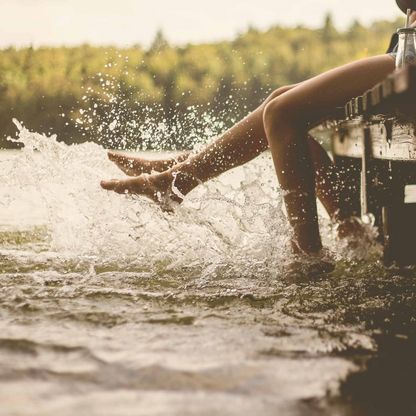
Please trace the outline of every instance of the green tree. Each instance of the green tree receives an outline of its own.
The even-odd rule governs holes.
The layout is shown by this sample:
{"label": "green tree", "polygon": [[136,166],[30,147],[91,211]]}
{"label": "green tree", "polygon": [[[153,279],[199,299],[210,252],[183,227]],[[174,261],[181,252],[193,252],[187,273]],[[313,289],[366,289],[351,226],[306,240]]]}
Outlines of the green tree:
{"label": "green tree", "polygon": [[325,17],[324,24],[324,26],[322,30],[322,37],[323,41],[327,43],[331,42],[337,38],[338,33],[336,28],[333,22],[333,18],[331,14],[327,13]]}
{"label": "green tree", "polygon": [[[355,59],[382,53],[386,50],[392,33],[403,24],[403,19],[375,22],[369,25],[363,25],[355,20],[347,30],[338,31],[334,25],[332,15],[328,14],[321,29],[275,26],[265,31],[251,28],[230,41],[175,47],[169,44],[162,31],[158,31],[150,47],[145,49],[137,45],[130,48],[98,47],[83,45],[75,47],[7,48],[0,51],[0,146],[5,147],[14,145],[5,140],[6,135],[15,135],[15,128],[11,120],[15,116],[33,131],[57,133],[59,139],[72,144],[91,139],[108,146],[147,147],[154,146],[149,140],[140,136],[141,126],[152,119],[156,124],[163,119],[171,131],[163,145],[189,147],[200,131],[195,127],[199,122],[199,117],[187,118],[190,105],[199,115],[209,110],[216,117],[225,120],[224,128],[259,104],[273,88],[301,81],[331,68]],[[181,126],[181,139],[176,135]]]}

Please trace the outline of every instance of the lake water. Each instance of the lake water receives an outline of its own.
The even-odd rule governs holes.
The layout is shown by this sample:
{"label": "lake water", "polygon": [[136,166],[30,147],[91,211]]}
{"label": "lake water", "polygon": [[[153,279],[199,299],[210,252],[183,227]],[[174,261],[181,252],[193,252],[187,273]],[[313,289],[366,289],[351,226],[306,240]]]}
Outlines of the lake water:
{"label": "lake water", "polygon": [[144,197],[125,197],[103,191],[99,186],[100,179],[124,176],[107,160],[105,150],[94,143],[69,147],[50,138],[22,130],[20,136],[24,150],[0,152],[0,415],[313,415],[416,415],[415,336],[416,320],[415,273],[384,269],[377,260],[381,249],[374,240],[375,230],[368,229],[368,236],[349,247],[337,240],[325,216],[321,217],[324,239],[337,262],[336,271],[318,280],[301,282],[297,279],[302,265],[289,252],[289,233],[269,155],[265,155],[192,192],[174,214],[164,213]]}

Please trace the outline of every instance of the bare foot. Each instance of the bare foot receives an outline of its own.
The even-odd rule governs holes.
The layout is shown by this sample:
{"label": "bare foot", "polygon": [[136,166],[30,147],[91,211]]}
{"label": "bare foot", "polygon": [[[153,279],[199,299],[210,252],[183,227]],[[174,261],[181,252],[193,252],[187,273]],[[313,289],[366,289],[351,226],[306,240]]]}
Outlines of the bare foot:
{"label": "bare foot", "polygon": [[333,260],[326,250],[322,249],[319,253],[313,254],[308,254],[304,253],[295,257],[295,258],[289,265],[285,277],[290,283],[309,283],[323,278],[335,269],[335,264]]}
{"label": "bare foot", "polygon": [[138,176],[144,173],[149,173],[153,170],[150,161],[144,159],[139,157],[133,156],[129,156],[119,153],[108,151],[108,158],[118,166],[126,175],[131,176]]}
{"label": "bare foot", "polygon": [[103,189],[113,191],[120,194],[132,194],[145,196],[162,206],[162,208],[168,208],[171,201],[178,202],[178,203],[182,202],[182,198],[175,194],[172,190],[172,180],[165,178],[163,174],[155,174],[153,175],[143,174],[139,176],[125,179],[114,179],[106,181],[105,180],[101,181],[101,186]]}
{"label": "bare foot", "polygon": [[116,152],[110,151],[108,153],[108,158],[116,164],[126,175],[131,176],[139,176],[142,174],[149,174],[155,171],[158,172],[164,172],[176,163],[182,161],[186,159],[188,155],[187,153],[181,155],[176,158],[165,159],[159,160],[149,160],[136,156],[132,156]]}
{"label": "bare foot", "polygon": [[355,217],[350,217],[338,223],[336,228],[340,239],[355,239],[357,240],[363,238],[366,234],[366,227],[359,218]]}

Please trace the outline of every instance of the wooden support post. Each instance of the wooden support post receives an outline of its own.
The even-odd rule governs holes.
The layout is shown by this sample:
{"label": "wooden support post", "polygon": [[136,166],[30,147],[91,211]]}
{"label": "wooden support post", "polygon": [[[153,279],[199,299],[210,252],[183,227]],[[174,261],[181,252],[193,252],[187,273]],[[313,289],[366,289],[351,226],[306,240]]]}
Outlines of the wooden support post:
{"label": "wooden support post", "polygon": [[361,172],[361,214],[362,218],[370,214],[370,204],[372,177],[371,161],[372,157],[371,146],[371,135],[369,126],[364,126],[363,147],[362,167]]}

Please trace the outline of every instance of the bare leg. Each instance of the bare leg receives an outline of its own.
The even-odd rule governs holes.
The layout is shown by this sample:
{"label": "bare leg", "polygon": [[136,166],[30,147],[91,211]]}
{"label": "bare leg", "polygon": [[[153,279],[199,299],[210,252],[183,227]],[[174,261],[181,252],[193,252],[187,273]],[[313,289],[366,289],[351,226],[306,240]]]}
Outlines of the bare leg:
{"label": "bare leg", "polygon": [[322,247],[318,226],[318,222],[316,208],[314,172],[311,155],[306,142],[307,133],[309,126],[323,117],[335,107],[342,105],[353,97],[359,95],[379,82],[394,70],[394,61],[389,55],[383,55],[358,61],[327,72],[303,83],[297,87],[269,103],[264,113],[265,126],[279,181],[284,193],[284,197],[290,221],[294,230],[297,245],[307,253],[319,252]]}
{"label": "bare leg", "polygon": [[[192,154],[186,159],[186,153],[180,156],[185,162],[177,165],[170,173],[168,167],[176,162],[174,158],[160,161],[149,161],[140,158],[128,157],[110,152],[108,157],[116,162],[123,171],[128,174],[145,173],[154,171],[166,171],[169,176],[150,177],[146,179],[146,187],[143,178],[141,180],[129,179],[122,181],[103,182],[103,187],[121,193],[130,192],[159,194],[165,194],[172,184],[172,171],[194,165],[198,170],[198,175],[185,174],[176,176],[175,185],[184,196],[200,182],[204,182],[234,167],[250,161],[268,148],[268,144],[263,122],[263,113],[268,103],[295,87],[296,86],[286,86],[274,91],[261,106],[215,141],[209,145],[198,154]],[[337,177],[334,167],[327,154],[319,144],[309,137],[308,144],[317,174],[317,194],[332,217],[338,208],[338,201],[335,189],[331,184]],[[180,203],[180,198],[173,194],[171,198]],[[153,193],[151,182],[155,182],[156,186]],[[153,194],[152,199],[157,200]]]}
{"label": "bare leg", "polygon": [[[380,81],[395,68],[393,59],[386,55],[361,60],[330,71],[305,82],[271,100],[264,109],[260,108],[198,154],[162,173],[119,181],[102,181],[103,188],[122,193],[131,193],[144,194],[156,200],[158,194],[171,193],[172,182],[182,194],[186,194],[201,181],[203,182],[230,168],[246,162],[255,154],[259,153],[266,147],[259,145],[258,137],[262,137],[262,128],[265,128],[281,186],[284,192],[289,218],[295,232],[295,238],[299,247],[306,252],[317,252],[322,248],[317,221],[315,191],[315,173],[319,182],[319,169],[313,167],[313,159],[316,155],[316,146],[309,146],[307,131],[310,125],[326,115],[336,106],[342,105],[351,98],[360,94]],[[329,197],[329,206],[336,207],[339,201]],[[233,140],[235,136],[243,136],[243,141]],[[173,199],[180,200],[180,196],[172,195]],[[242,147],[252,150],[241,152]],[[260,116],[264,120],[264,124],[258,121]],[[323,195],[331,189],[323,189]],[[318,157],[324,157],[321,150]]]}

